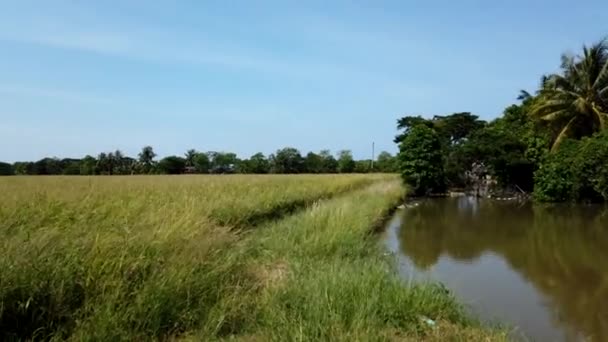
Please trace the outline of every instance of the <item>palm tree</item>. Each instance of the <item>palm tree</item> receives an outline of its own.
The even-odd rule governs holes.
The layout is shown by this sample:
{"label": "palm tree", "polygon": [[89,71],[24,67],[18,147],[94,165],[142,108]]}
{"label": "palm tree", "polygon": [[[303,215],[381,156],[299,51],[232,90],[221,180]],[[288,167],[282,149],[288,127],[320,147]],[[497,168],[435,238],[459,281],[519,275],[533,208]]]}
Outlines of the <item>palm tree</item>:
{"label": "palm tree", "polygon": [[198,153],[195,149],[190,149],[185,153],[186,165],[187,166],[191,167],[194,166],[194,160]]}
{"label": "palm tree", "polygon": [[575,56],[563,55],[561,68],[564,74],[555,74],[543,77],[541,88],[532,108],[532,115],[550,124],[555,130],[554,139],[551,150],[555,151],[565,138],[580,138],[608,128],[608,40],[603,40],[589,47],[583,46],[583,56]]}
{"label": "palm tree", "polygon": [[139,162],[142,168],[142,173],[146,173],[150,172],[153,163],[156,156],[156,154],[151,146],[146,146],[142,148],[142,151],[138,154],[139,160]]}

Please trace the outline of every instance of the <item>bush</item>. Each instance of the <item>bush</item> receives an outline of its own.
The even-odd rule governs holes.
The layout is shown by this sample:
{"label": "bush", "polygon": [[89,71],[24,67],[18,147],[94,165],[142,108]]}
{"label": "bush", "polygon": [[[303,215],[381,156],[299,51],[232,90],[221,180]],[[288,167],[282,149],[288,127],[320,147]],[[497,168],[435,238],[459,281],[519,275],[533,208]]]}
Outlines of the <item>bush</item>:
{"label": "bush", "polygon": [[581,201],[608,201],[608,133],[600,133],[588,138],[584,138],[579,141],[567,141],[563,143],[558,151],[549,155],[541,164],[540,168],[535,174],[535,186],[534,195],[538,200],[546,202]]}

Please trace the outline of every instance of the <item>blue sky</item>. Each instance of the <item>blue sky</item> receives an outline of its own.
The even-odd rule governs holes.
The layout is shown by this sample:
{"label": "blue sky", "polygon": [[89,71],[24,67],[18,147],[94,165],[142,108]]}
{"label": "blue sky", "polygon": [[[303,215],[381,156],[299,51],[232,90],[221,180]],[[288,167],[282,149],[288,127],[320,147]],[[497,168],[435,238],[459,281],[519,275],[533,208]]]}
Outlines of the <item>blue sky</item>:
{"label": "blue sky", "polygon": [[143,145],[153,145],[159,155],[181,154],[187,149],[234,151],[244,158],[258,151],[268,154],[283,146],[292,146],[304,151],[351,149],[357,158],[368,158],[373,140],[378,150],[394,151],[395,120],[405,114],[435,115],[470,110],[485,119],[492,119],[514,101],[520,89],[534,90],[541,74],[557,70],[561,52],[577,52],[584,43],[592,43],[608,33],[608,1],[393,1],[129,1],[0,1],[0,161],[33,160],[47,156],[76,157],[119,149],[129,155],[136,155]]}

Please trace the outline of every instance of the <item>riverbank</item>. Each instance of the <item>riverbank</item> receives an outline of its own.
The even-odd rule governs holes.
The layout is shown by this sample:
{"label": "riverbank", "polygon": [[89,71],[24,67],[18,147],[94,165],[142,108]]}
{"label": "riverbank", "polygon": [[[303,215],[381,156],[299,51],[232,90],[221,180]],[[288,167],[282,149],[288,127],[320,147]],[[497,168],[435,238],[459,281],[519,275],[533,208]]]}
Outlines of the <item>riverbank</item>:
{"label": "riverbank", "polygon": [[[371,232],[402,198],[403,188],[395,176],[332,176],[294,176],[275,178],[271,176],[259,178],[201,177],[115,178],[91,179],[96,184],[74,183],[69,178],[48,180],[25,190],[14,184],[0,184],[8,195],[0,207],[3,258],[0,266],[0,326],[5,338],[35,338],[123,340],[158,338],[202,340],[216,339],[277,340],[503,340],[502,334],[480,328],[444,288],[436,285],[406,285],[393,270],[392,257],[385,255]],[[253,230],[245,223],[248,217],[272,216],[268,208],[284,208],[289,201],[312,203],[315,196],[319,199],[304,209],[273,221],[258,222]]]}

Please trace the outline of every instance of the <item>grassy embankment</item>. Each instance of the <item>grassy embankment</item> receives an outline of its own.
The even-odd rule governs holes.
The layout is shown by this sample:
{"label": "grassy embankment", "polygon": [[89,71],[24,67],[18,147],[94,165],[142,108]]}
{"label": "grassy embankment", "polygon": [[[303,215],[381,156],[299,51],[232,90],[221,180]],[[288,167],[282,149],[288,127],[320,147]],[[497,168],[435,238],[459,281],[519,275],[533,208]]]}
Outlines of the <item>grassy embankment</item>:
{"label": "grassy embankment", "polygon": [[[390,270],[390,264],[370,237],[370,230],[403,195],[398,182],[391,176],[345,176],[126,177],[70,178],[8,178],[0,180],[0,330],[2,339],[33,337],[37,338],[125,340],[159,338],[290,340],[349,339],[439,338],[447,332],[455,338],[482,337],[486,333],[474,327],[451,297],[437,286],[405,287]],[[308,209],[274,221],[264,221],[303,205],[309,205]],[[440,321],[439,328],[431,329],[420,320],[423,315]],[[313,203],[343,193],[334,199]]]}

